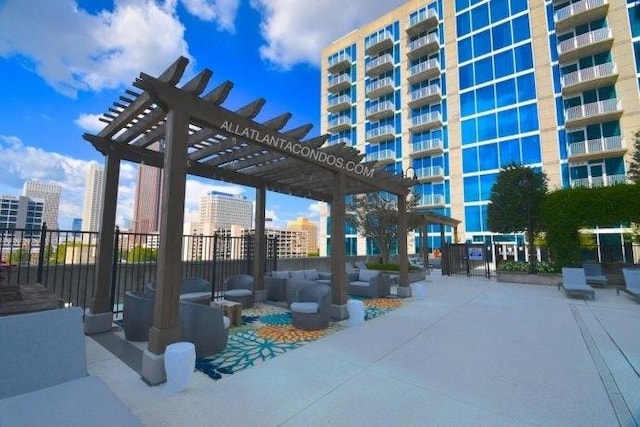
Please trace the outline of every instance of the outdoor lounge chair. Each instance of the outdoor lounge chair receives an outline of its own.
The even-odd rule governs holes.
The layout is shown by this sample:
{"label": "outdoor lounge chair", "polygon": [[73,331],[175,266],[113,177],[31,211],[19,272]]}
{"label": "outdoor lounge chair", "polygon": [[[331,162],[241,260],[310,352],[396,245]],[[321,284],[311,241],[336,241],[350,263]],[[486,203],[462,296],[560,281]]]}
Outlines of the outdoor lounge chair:
{"label": "outdoor lounge chair", "polygon": [[384,298],[391,294],[391,277],[386,273],[376,270],[370,270],[364,269],[359,271],[358,276],[355,280],[349,282],[347,292],[350,296],[359,296],[371,298]]}
{"label": "outdoor lounge chair", "polygon": [[316,284],[318,285],[309,286],[298,290],[295,300],[290,306],[292,313],[292,324],[295,328],[307,330],[312,330],[325,329],[329,326],[329,322],[331,302],[331,286],[324,284]]}
{"label": "outdoor lounge chair", "polygon": [[640,303],[640,269],[634,269],[624,268],[622,269],[625,285],[624,289],[620,287],[616,288],[617,293],[618,295],[620,290],[627,293],[635,298],[638,303]]}
{"label": "outdoor lounge chair", "polygon": [[238,302],[242,304],[243,308],[251,308],[254,304],[254,298],[255,280],[253,276],[244,274],[227,277],[223,284],[224,292],[224,298],[228,300]]}
{"label": "outdoor lounge chair", "polygon": [[587,285],[584,269],[582,268],[568,268],[564,267],[562,270],[562,282],[558,286],[559,290],[561,285],[565,292],[566,296],[570,296],[589,297],[594,300],[595,292],[591,287]]}
{"label": "outdoor lounge chair", "polygon": [[182,301],[180,304],[180,315],[181,341],[191,342],[195,345],[196,357],[206,357],[217,353],[225,349],[227,345],[228,333],[228,328],[230,325],[230,320],[224,316],[222,308],[216,305],[209,306],[192,302]]}
{"label": "outdoor lounge chair", "polygon": [[606,287],[607,283],[607,278],[602,272],[601,264],[597,263],[584,263],[583,266],[585,273],[586,280],[588,285],[602,287]]}
{"label": "outdoor lounge chair", "polygon": [[149,330],[152,326],[154,311],[154,298],[141,292],[127,291],[124,296],[123,307],[123,327],[126,340],[131,341],[148,341]]}

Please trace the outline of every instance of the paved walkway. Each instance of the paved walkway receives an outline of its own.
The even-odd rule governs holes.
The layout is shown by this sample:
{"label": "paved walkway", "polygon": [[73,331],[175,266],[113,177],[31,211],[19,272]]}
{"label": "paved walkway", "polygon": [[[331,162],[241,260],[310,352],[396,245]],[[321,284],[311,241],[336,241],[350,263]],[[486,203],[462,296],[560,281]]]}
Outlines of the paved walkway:
{"label": "paved walkway", "polygon": [[190,425],[289,426],[487,425],[590,426],[637,425],[640,419],[640,305],[625,294],[617,296],[614,289],[596,289],[595,301],[568,298],[554,287],[499,283],[487,280],[441,277],[436,270],[427,284],[426,300],[417,300],[359,327],[342,331],[216,382],[197,372],[190,388],[180,394],[172,394],[162,386],[147,387],[134,371],[92,339],[87,339],[90,374],[101,376],[144,424],[150,426]]}

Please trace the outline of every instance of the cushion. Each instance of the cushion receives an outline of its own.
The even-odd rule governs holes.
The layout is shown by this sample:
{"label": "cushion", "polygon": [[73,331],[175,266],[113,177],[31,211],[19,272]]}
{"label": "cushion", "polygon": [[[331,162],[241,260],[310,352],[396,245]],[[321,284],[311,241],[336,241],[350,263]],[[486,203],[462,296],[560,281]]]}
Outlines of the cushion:
{"label": "cushion", "polygon": [[285,279],[289,277],[289,271],[273,271],[272,273],[272,277],[277,278]]}
{"label": "cushion", "polygon": [[225,296],[239,297],[248,296],[252,294],[251,290],[245,289],[233,289],[225,292]]}
{"label": "cushion", "polygon": [[310,280],[318,280],[319,278],[319,273],[314,269],[310,270],[304,270],[305,279]]}
{"label": "cushion", "polygon": [[373,270],[363,269],[359,271],[359,275],[358,280],[361,281],[368,281],[372,278],[379,276],[380,272],[380,271],[376,270]]}
{"label": "cushion", "polygon": [[229,328],[231,323],[229,318],[227,316],[223,316],[223,321],[224,329],[228,329]]}
{"label": "cushion", "polygon": [[367,287],[371,286],[369,281],[354,281],[349,283],[350,286]]}
{"label": "cushion", "polygon": [[303,270],[300,270],[296,271],[291,271],[290,274],[290,278],[296,279],[300,279],[304,280],[305,278],[305,274]]}
{"label": "cushion", "polygon": [[312,302],[293,302],[291,305],[291,310],[298,313],[313,314],[318,313],[319,308],[318,303]]}
{"label": "cushion", "polygon": [[212,293],[210,292],[188,292],[190,293],[186,293],[180,294],[180,301],[196,302],[207,301],[211,300]]}

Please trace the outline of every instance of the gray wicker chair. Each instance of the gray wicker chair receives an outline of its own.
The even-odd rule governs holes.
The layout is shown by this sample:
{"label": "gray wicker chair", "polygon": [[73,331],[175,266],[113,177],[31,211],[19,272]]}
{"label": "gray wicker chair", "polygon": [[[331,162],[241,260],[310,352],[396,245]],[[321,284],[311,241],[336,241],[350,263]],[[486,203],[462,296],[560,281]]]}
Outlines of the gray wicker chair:
{"label": "gray wicker chair", "polygon": [[152,325],[154,312],[154,299],[140,292],[127,291],[124,296],[123,313],[123,327],[126,340],[131,341],[148,341],[149,330]]}
{"label": "gray wicker chair", "polygon": [[198,277],[186,277],[181,280],[180,301],[196,302],[201,304],[210,305],[212,295],[210,282],[204,278]]}
{"label": "gray wicker chair", "polygon": [[326,329],[329,325],[330,310],[331,302],[331,287],[325,284],[321,284],[302,288],[298,290],[295,303],[294,301],[290,306],[292,313],[292,322],[293,326],[299,329],[310,330]]}
{"label": "gray wicker chair", "polygon": [[217,353],[225,349],[227,345],[229,320],[225,322],[222,308],[215,306],[211,306],[185,301],[180,301],[180,315],[181,341],[191,342],[195,345],[196,357],[206,357]]}
{"label": "gray wicker chair", "polygon": [[227,300],[238,302],[242,304],[243,308],[248,308],[253,307],[254,303],[255,281],[254,277],[249,275],[242,274],[228,277],[223,283],[224,293],[224,298]]}

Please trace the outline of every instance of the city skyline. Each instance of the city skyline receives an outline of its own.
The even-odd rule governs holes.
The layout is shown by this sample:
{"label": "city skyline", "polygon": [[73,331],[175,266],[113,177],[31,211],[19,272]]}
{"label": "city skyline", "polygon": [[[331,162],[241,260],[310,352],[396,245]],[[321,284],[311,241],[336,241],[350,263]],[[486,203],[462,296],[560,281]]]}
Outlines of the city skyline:
{"label": "city skyline", "polygon": [[[267,119],[287,111],[293,113],[293,127],[308,123],[315,125],[310,135],[320,134],[319,121],[320,47],[396,5],[402,1],[381,2],[355,1],[344,7],[336,0],[310,4],[275,4],[262,0],[249,2],[231,1],[189,2],[185,1],[117,0],[40,2],[35,0],[6,0],[0,7],[0,90],[4,96],[0,108],[0,155],[8,166],[0,186],[0,194],[19,194],[25,181],[34,180],[61,185],[60,228],[70,229],[74,218],[82,216],[84,185],[90,162],[103,163],[103,156],[81,137],[84,132],[96,133],[105,125],[97,119],[113,100],[128,88],[141,71],[152,75],[164,69],[180,55],[190,57],[192,68],[186,74],[185,79],[196,69],[209,68],[214,71],[213,83],[232,80],[235,88],[226,105],[237,109],[261,96],[268,100],[260,118]],[[317,202],[269,192],[267,196],[267,215],[280,227],[299,216],[317,217]],[[241,194],[251,200],[255,199],[254,189],[190,177],[187,183],[186,218],[197,211],[200,196],[212,190]],[[117,223],[122,226],[133,220],[137,167],[123,161],[120,177]],[[163,37],[158,39],[156,26],[162,26]],[[336,19],[334,10],[341,8],[341,15]]]}

